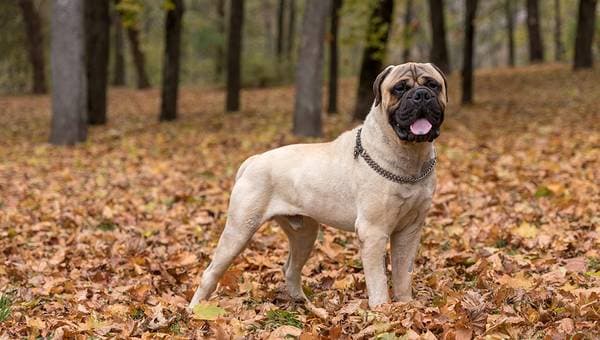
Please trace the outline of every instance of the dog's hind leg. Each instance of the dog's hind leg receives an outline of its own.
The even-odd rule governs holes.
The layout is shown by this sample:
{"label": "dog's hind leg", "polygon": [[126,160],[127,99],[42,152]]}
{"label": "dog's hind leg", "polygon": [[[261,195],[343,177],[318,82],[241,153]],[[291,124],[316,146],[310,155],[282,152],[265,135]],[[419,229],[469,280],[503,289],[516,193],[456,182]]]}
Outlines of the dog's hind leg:
{"label": "dog's hind leg", "polygon": [[303,216],[294,216],[292,217],[278,217],[275,219],[285,232],[289,240],[289,251],[288,258],[283,268],[288,292],[293,300],[307,300],[302,288],[301,277],[302,269],[309,257],[314,245],[319,229],[319,223],[311,218]]}
{"label": "dog's hind leg", "polygon": [[242,180],[236,184],[232,192],[226,225],[222,233],[210,264],[203,273],[200,284],[193,297],[188,308],[192,308],[202,300],[206,300],[215,289],[219,280],[233,261],[246,247],[251,238],[264,222],[265,199],[260,191],[254,190],[251,184]]}

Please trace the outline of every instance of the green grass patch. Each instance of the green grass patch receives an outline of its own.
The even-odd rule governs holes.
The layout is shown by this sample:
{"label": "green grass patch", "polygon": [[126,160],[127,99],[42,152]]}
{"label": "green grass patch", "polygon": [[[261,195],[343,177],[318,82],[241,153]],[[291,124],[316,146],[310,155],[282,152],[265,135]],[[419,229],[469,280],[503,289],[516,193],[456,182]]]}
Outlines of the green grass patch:
{"label": "green grass patch", "polygon": [[588,261],[587,266],[589,271],[600,271],[600,258],[594,257],[588,257]]}
{"label": "green grass patch", "polygon": [[303,328],[303,324],[298,318],[297,314],[295,313],[283,310],[271,310],[267,312],[267,318],[265,324],[266,327],[274,329],[279,327],[285,325],[293,326],[301,329]]}
{"label": "green grass patch", "polygon": [[3,322],[8,319],[11,313],[11,308],[12,302],[9,296],[5,295],[6,294],[1,294],[0,297],[0,322]]}
{"label": "green grass patch", "polygon": [[96,227],[96,228],[102,231],[112,231],[116,229],[117,225],[117,224],[110,220],[106,219],[103,219]]}
{"label": "green grass patch", "polygon": [[549,196],[553,194],[552,190],[545,186],[539,186],[536,191],[535,193],[535,197],[537,198]]}
{"label": "green grass patch", "polygon": [[142,308],[137,307],[133,309],[132,309],[130,313],[130,317],[134,320],[141,320],[145,315],[145,314]]}

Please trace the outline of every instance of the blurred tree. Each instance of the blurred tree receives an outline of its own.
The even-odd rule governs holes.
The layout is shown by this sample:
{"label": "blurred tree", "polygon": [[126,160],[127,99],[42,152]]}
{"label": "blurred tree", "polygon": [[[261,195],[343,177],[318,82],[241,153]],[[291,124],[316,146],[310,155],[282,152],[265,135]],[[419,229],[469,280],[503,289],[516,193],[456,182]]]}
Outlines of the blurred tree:
{"label": "blurred tree", "polygon": [[580,0],[579,4],[579,8],[575,46],[574,67],[575,69],[588,68],[592,68],[593,64],[592,49],[593,38],[596,28],[595,23],[597,0]]}
{"label": "blurred tree", "polygon": [[285,0],[278,0],[277,17],[277,26],[276,49],[276,54],[278,59],[280,60],[282,56],[283,52],[284,41],[284,27],[285,5]]}
{"label": "blurred tree", "polygon": [[432,33],[432,43],[430,57],[430,61],[437,65],[441,70],[447,74],[451,71],[448,51],[447,46],[444,8],[444,4],[443,0],[429,0],[430,14]]}
{"label": "blurred tree", "polygon": [[150,88],[150,83],[147,74],[146,75],[145,57],[140,47],[139,34],[139,29],[132,27],[127,27],[127,33],[133,60],[137,76],[137,88],[141,89]]}
{"label": "blurred tree", "polygon": [[137,77],[137,85],[138,89],[144,89],[150,87],[150,83],[146,72],[145,57],[140,47],[139,28],[139,18],[143,8],[143,3],[139,0],[120,0],[117,6],[117,8],[121,16],[122,22],[127,30],[127,34]]}
{"label": "blurred tree", "polygon": [[177,105],[179,81],[181,40],[182,24],[184,9],[184,5],[183,0],[168,0],[164,2],[166,14],[165,23],[165,44],[163,64],[162,94],[161,99],[161,109],[159,121],[171,121],[177,119]]}
{"label": "blurred tree", "polygon": [[508,53],[508,65],[514,68],[515,64],[515,51],[514,28],[514,13],[513,0],[505,0],[505,12],[507,33]]}
{"label": "blurred tree", "polygon": [[47,92],[45,69],[45,65],[43,35],[41,28],[41,19],[39,14],[35,7],[33,0],[19,0],[21,11],[25,24],[28,43],[28,53],[33,72],[33,85],[32,92],[36,94],[42,94]]}
{"label": "blurred tree", "polygon": [[463,66],[462,71],[462,104],[470,104],[473,100],[473,64],[475,33],[476,23],[475,23],[477,7],[477,0],[465,0],[465,11],[464,30],[465,34],[464,41]]}
{"label": "blurred tree", "polygon": [[328,113],[337,113],[337,98],[338,76],[338,29],[339,13],[343,4],[343,0],[334,0],[331,8],[329,46],[330,55],[329,58],[329,77],[328,106]]}
{"label": "blurred tree", "polygon": [[86,64],[87,86],[87,113],[88,123],[94,125],[105,124],[107,120],[106,110],[107,104],[106,100],[107,96],[109,44],[110,19],[109,8],[110,0],[95,0],[93,1],[85,1],[85,22],[86,44]]}
{"label": "blurred tree", "polygon": [[532,63],[538,62],[542,62],[544,59],[544,50],[542,36],[540,30],[539,0],[526,0],[527,8],[527,23],[529,42],[529,58]]}
{"label": "blurred tree", "polygon": [[322,132],[321,120],[322,108],[322,85],[324,54],[324,41],[326,29],[326,19],[329,13],[331,4],[331,0],[307,0],[303,17],[301,43],[296,72],[296,90],[294,114],[293,129],[294,134],[304,136],[320,136]]}
{"label": "blurred tree", "polygon": [[[215,57],[215,81],[221,81],[223,75],[224,69],[224,58],[225,54],[224,47],[222,43],[218,43],[214,45]],[[225,16],[225,0],[218,0],[214,3],[216,4],[217,24],[217,31],[221,37],[224,37],[226,33]]]}
{"label": "blurred tree", "polygon": [[564,47],[562,41],[562,17],[561,13],[560,0],[555,0],[554,3],[555,25],[554,26],[555,60],[556,61],[562,61],[564,57]]}
{"label": "blurred tree", "polygon": [[265,53],[263,55],[270,59],[272,55],[276,55],[276,39],[275,34],[273,28],[273,13],[276,12],[273,7],[271,1],[261,1],[260,4],[261,16],[263,20],[264,24],[264,32],[262,36],[264,40]]}
{"label": "blurred tree", "polygon": [[293,58],[293,54],[295,38],[296,30],[296,21],[295,19],[296,15],[296,11],[295,0],[289,0],[289,18],[288,23],[286,52],[289,59]]}
{"label": "blurred tree", "polygon": [[241,70],[242,36],[242,31],[244,16],[244,0],[230,0],[230,13],[227,54],[227,85],[226,112],[237,111],[241,108],[240,107]]}
{"label": "blurred tree", "polygon": [[367,29],[366,44],[363,51],[363,56],[359,76],[359,81],[354,113],[353,120],[364,120],[369,112],[374,99],[373,88],[373,83],[379,73],[382,69],[386,51],[387,42],[392,22],[394,0],[377,0],[373,8]]}
{"label": "blurred tree", "polygon": [[410,61],[410,51],[412,43],[412,35],[414,34],[413,15],[414,17],[413,10],[413,0],[406,0],[406,3],[404,17],[403,43],[403,47],[402,58],[403,62],[407,62]]}
{"label": "blurred tree", "polygon": [[[124,48],[123,25],[119,13],[116,9],[113,14],[114,42],[114,55],[113,76],[112,85],[117,86],[125,86],[126,71],[125,56]],[[115,0],[114,2],[116,6],[119,0]]]}
{"label": "blurred tree", "polygon": [[52,117],[50,143],[58,145],[71,145],[85,140],[87,136],[86,97],[87,91],[86,81],[85,52],[84,0],[74,0],[70,1],[54,0],[52,4],[51,27],[51,61],[52,95]]}

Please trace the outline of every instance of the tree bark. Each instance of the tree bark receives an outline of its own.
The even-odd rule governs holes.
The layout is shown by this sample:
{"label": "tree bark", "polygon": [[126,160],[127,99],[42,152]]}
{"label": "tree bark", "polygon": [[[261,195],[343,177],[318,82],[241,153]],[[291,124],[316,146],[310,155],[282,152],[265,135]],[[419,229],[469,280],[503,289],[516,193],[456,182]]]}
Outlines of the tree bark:
{"label": "tree bark", "polygon": [[150,83],[147,76],[145,68],[145,57],[140,47],[139,36],[139,32],[137,28],[133,27],[128,27],[127,30],[128,38],[137,77],[137,85],[138,89],[144,89],[150,87]]}
{"label": "tree bark", "polygon": [[596,11],[597,0],[580,0],[579,5],[579,11],[575,44],[574,69],[592,68],[593,66],[592,45],[594,36]]}
{"label": "tree bark", "polygon": [[44,48],[43,36],[41,28],[41,19],[39,14],[34,5],[33,0],[19,0],[19,3],[25,25],[28,44],[28,54],[30,62],[32,66],[33,75],[32,92],[36,94],[42,94],[47,92],[45,69]]}
{"label": "tree bark", "polygon": [[406,4],[404,16],[403,48],[402,57],[404,63],[410,61],[410,56],[412,41],[413,29],[412,25],[413,15],[414,17],[413,8],[413,0],[406,0]]}
{"label": "tree bark", "polygon": [[287,46],[286,50],[288,58],[292,58],[295,45],[296,27],[296,11],[295,0],[289,0],[289,17],[287,35],[288,33],[287,40]]}
{"label": "tree bark", "polygon": [[[114,55],[113,74],[112,85],[117,86],[125,86],[126,72],[125,59],[124,44],[123,27],[121,19],[119,12],[115,10],[113,14],[114,42]],[[115,4],[119,1],[116,0]]]}
{"label": "tree bark", "polygon": [[475,22],[477,7],[477,0],[466,0],[465,3],[466,7],[465,12],[465,23],[464,21],[465,28],[464,49],[463,58],[462,81],[462,104],[469,104],[473,102],[473,60],[474,52],[475,30]]}
{"label": "tree bark", "polygon": [[284,38],[284,24],[285,4],[285,0],[278,0],[277,20],[276,55],[279,60],[281,59],[283,54]]}
{"label": "tree bark", "polygon": [[275,33],[273,29],[273,18],[271,14],[274,12],[272,5],[270,1],[261,1],[262,7],[262,18],[264,21],[264,33],[263,35],[265,43],[265,56],[270,58],[271,56],[276,55],[276,38]]}
{"label": "tree bark", "polygon": [[514,17],[513,0],[505,0],[505,11],[507,32],[508,52],[508,65],[514,68],[515,64],[515,53],[514,30]]}
{"label": "tree bark", "polygon": [[[221,81],[224,71],[224,60],[225,54],[224,43],[220,41],[215,47],[215,81]],[[221,37],[225,37],[226,32],[225,17],[225,0],[217,0],[216,3],[217,25],[217,29]]]}
{"label": "tree bark", "polygon": [[171,0],[175,8],[167,10],[165,21],[165,45],[163,67],[162,96],[161,103],[161,111],[159,121],[171,121],[177,119],[177,105],[179,82],[181,36],[183,15],[184,13],[184,5],[183,0]]}
{"label": "tree bark", "polygon": [[84,0],[74,0],[70,1],[54,0],[52,4],[51,27],[51,63],[52,93],[52,115],[50,143],[57,145],[71,145],[85,140],[87,135],[86,95],[87,94],[86,83],[84,9]]}
{"label": "tree bark", "polygon": [[87,86],[87,110],[88,124],[97,125],[105,124],[107,120],[106,109],[108,74],[109,46],[110,17],[109,8],[109,0],[96,0],[92,1],[85,1],[85,19],[86,41],[86,64]]}
{"label": "tree bark", "polygon": [[443,0],[429,0],[432,34],[432,45],[430,55],[431,62],[437,65],[444,73],[449,74],[451,70],[447,46],[444,9],[444,4]]}
{"label": "tree bark", "polygon": [[529,46],[530,62],[534,63],[539,62],[543,62],[544,58],[544,52],[542,36],[541,37],[540,29],[539,0],[527,0],[527,22],[529,41]]}
{"label": "tree bark", "polygon": [[564,59],[564,47],[562,41],[562,17],[561,13],[560,0],[555,0],[554,3],[555,20],[554,31],[555,55],[555,61],[559,62]]}
{"label": "tree bark", "polygon": [[338,70],[338,32],[339,12],[342,6],[342,0],[333,0],[330,21],[330,31],[329,48],[330,52],[329,65],[329,80],[328,103],[328,113],[337,113],[338,110],[337,105]]}
{"label": "tree bark", "polygon": [[240,105],[241,71],[242,31],[244,17],[244,0],[231,0],[227,55],[227,85],[226,112],[239,111]]}
{"label": "tree bark", "polygon": [[382,69],[386,51],[387,42],[392,22],[392,17],[394,0],[377,0],[375,6],[371,15],[367,32],[367,41],[363,53],[359,79],[358,89],[353,117],[354,120],[364,120],[370,110],[374,97],[372,86],[377,76]]}
{"label": "tree bark", "polygon": [[320,136],[322,132],[321,120],[322,108],[322,84],[324,56],[324,41],[326,29],[326,19],[329,13],[331,2],[330,0],[307,0],[303,18],[301,42],[296,72],[296,90],[294,114],[293,129],[294,134],[304,136]]}

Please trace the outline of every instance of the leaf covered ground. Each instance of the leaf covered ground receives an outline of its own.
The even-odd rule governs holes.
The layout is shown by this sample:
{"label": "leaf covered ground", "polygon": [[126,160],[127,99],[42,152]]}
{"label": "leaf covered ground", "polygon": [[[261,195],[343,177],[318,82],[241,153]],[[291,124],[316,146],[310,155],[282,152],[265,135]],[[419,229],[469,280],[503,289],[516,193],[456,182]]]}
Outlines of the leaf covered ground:
{"label": "leaf covered ground", "polygon": [[[49,97],[0,97],[0,338],[176,338],[209,337],[282,338],[290,335],[304,339],[353,337],[394,339],[545,338],[595,338],[600,330],[600,71],[574,73],[565,66],[548,65],[511,70],[480,71],[476,76],[476,105],[459,107],[458,77],[451,78],[451,102],[442,134],[436,143],[439,156],[437,192],[424,231],[413,282],[414,301],[408,304],[394,303],[372,312],[366,308],[366,290],[355,235],[324,227],[312,256],[304,270],[304,286],[314,305],[311,309],[287,300],[281,268],[288,250],[284,234],[273,224],[265,225],[223,278],[213,299],[190,316],[185,309],[224,225],[229,194],[237,167],[248,155],[301,140],[290,135],[293,87],[243,91],[242,113],[223,115],[223,92],[217,89],[183,88],[181,96],[181,117],[177,123],[156,123],[159,91],[110,90],[110,125],[91,128],[88,143],[67,149],[46,145],[50,113]],[[347,114],[325,118],[325,141],[352,127]],[[345,80],[340,91],[342,112],[351,112],[355,82]],[[328,316],[315,316],[324,308]]]}

